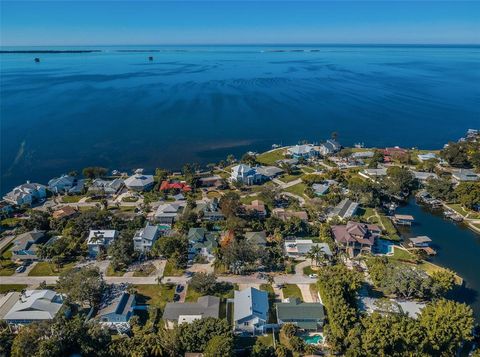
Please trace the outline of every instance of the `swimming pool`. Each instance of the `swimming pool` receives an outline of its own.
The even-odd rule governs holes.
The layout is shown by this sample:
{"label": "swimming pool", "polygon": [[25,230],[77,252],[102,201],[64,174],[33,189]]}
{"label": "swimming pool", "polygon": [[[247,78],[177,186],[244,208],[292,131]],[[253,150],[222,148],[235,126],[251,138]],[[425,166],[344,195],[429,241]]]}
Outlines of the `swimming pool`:
{"label": "swimming pool", "polygon": [[374,249],[374,253],[379,254],[389,255],[394,253],[394,243],[390,241],[382,239],[377,239],[375,243]]}
{"label": "swimming pool", "polygon": [[318,344],[322,342],[323,341],[323,337],[320,335],[306,335],[301,338],[306,342],[304,343],[311,344]]}

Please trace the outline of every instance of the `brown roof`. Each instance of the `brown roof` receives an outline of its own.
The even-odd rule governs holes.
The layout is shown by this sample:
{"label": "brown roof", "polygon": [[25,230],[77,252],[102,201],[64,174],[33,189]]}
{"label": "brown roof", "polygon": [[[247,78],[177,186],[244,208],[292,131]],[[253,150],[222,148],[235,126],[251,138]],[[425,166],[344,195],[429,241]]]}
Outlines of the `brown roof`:
{"label": "brown roof", "polygon": [[378,232],[382,230],[376,225],[368,224],[349,221],[346,225],[337,225],[332,227],[332,232],[336,241],[343,244],[348,243],[356,243],[369,245],[373,245],[375,238],[379,236]]}
{"label": "brown roof", "polygon": [[264,202],[260,200],[253,200],[250,205],[244,205],[245,210],[250,211],[255,211],[259,213],[265,214],[266,212]]}
{"label": "brown roof", "polygon": [[63,207],[53,212],[52,217],[55,219],[59,219],[71,216],[77,213],[77,210],[70,206],[63,206]]}
{"label": "brown roof", "polygon": [[308,216],[307,212],[303,211],[294,211],[286,210],[282,208],[277,208],[273,210],[273,214],[280,219],[285,221],[291,218],[295,217],[299,218],[304,221],[308,221]]}

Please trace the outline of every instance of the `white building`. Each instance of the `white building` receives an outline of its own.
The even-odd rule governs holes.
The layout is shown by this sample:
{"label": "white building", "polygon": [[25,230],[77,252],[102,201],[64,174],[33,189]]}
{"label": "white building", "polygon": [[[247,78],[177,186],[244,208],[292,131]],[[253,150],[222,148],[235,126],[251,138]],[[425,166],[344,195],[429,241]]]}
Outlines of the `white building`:
{"label": "white building", "polygon": [[154,216],[155,221],[159,223],[168,224],[173,224],[186,205],[186,201],[176,201],[171,203],[161,204],[157,209]]}
{"label": "white building", "polygon": [[6,194],[3,198],[7,201],[16,205],[30,205],[35,202],[42,200],[46,198],[46,186],[36,183],[30,183],[28,180],[26,183],[16,187],[11,191]]}
{"label": "white building", "polygon": [[153,175],[147,175],[143,174],[143,169],[136,169],[135,174],[127,178],[124,182],[127,188],[134,191],[146,191],[152,188],[154,184],[154,180]]}
{"label": "white building", "polygon": [[247,185],[251,185],[261,183],[264,177],[259,173],[258,173],[256,169],[246,164],[240,164],[231,168],[231,173],[230,180],[233,182],[239,182]]}
{"label": "white building", "polygon": [[319,247],[323,250],[325,257],[332,258],[332,253],[327,243],[315,243],[310,239],[294,239],[292,240],[285,240],[284,246],[287,256],[294,258],[304,258],[310,251],[314,247]]}
{"label": "white building", "polygon": [[266,322],[267,324],[269,307],[268,298],[268,293],[251,287],[240,291],[234,291],[234,322],[235,330],[241,332],[245,332],[253,334],[263,334]]}
{"label": "white building", "polygon": [[291,147],[287,149],[287,153],[292,156],[292,157],[297,159],[302,158],[308,159],[309,158],[317,156],[317,152],[312,144],[306,144],[304,145],[296,145]]}
{"label": "white building", "polygon": [[325,156],[333,154],[341,150],[341,145],[336,141],[331,139],[326,141],[326,142],[319,145],[319,153],[323,156]]}
{"label": "white building", "polygon": [[134,250],[140,252],[145,253],[151,250],[153,245],[160,236],[160,228],[156,225],[150,225],[148,222],[145,227],[141,229],[136,232],[133,238],[134,244]]}
{"label": "white building", "polygon": [[87,239],[87,244],[90,258],[95,258],[99,254],[107,250],[108,248],[118,236],[118,232],[115,230],[90,230],[89,235]]}

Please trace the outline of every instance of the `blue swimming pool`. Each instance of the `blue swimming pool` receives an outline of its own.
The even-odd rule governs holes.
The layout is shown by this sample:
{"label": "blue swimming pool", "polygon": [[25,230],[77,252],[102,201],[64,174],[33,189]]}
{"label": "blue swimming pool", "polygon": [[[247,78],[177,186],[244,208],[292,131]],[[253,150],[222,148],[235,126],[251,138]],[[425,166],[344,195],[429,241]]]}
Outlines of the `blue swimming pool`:
{"label": "blue swimming pool", "polygon": [[307,335],[302,337],[302,339],[306,342],[304,343],[311,344],[318,344],[322,342],[323,341],[323,337],[320,335],[315,335],[309,336],[311,335]]}
{"label": "blue swimming pool", "polygon": [[394,247],[394,243],[390,241],[382,239],[377,239],[375,243],[373,251],[377,254],[382,254],[386,255],[393,254]]}

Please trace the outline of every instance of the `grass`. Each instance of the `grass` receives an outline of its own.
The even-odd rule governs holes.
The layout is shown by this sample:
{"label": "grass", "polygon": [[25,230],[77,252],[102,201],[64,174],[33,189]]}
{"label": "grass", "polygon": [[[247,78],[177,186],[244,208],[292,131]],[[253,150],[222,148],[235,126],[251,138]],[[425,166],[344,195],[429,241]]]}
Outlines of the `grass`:
{"label": "grass", "polygon": [[475,219],[480,219],[480,213],[475,212],[471,210],[465,208],[460,204],[449,204],[448,207],[455,211],[457,213],[465,217]]}
{"label": "grass", "polygon": [[301,169],[304,173],[309,174],[315,172],[315,169],[311,167],[307,166],[302,166]]}
{"label": "grass", "polygon": [[0,225],[6,227],[13,228],[19,225],[19,224],[22,220],[18,218],[6,218],[0,221]]}
{"label": "grass", "polygon": [[156,307],[162,309],[164,308],[167,302],[172,302],[173,300],[175,285],[163,284],[146,284],[144,285],[133,285],[133,287],[137,293],[137,303],[141,305],[142,304],[148,304],[153,307]]}
{"label": "grass", "polygon": [[301,177],[303,172],[299,171],[295,173],[288,175],[290,174],[285,174],[279,177],[279,178],[282,182],[287,183],[291,182]]}
{"label": "grass", "polygon": [[265,165],[273,165],[278,161],[284,159],[284,153],[285,149],[281,148],[278,148],[280,149],[269,151],[271,152],[266,152],[261,154],[256,157],[257,162],[258,162]]}
{"label": "grass", "polygon": [[298,184],[291,186],[285,189],[284,190],[284,191],[292,193],[299,196],[304,196],[305,189],[307,188],[307,185],[303,183],[298,183]]}
{"label": "grass", "polygon": [[187,287],[187,291],[185,299],[186,302],[195,302],[197,301],[199,297],[203,296],[202,294],[191,287]]}
{"label": "grass", "polygon": [[128,197],[123,197],[121,201],[124,202],[130,203],[137,202],[139,198],[134,196],[126,196]]}
{"label": "grass", "polygon": [[268,323],[277,323],[276,311],[275,306],[275,299],[276,297],[273,288],[270,284],[261,284],[260,286],[260,290],[266,291],[268,294],[269,308],[269,312]]}
{"label": "grass", "polygon": [[410,261],[415,260],[415,258],[411,253],[406,250],[396,247],[394,247],[393,254],[393,255],[388,257],[391,259],[398,260]]}
{"label": "grass", "polygon": [[145,277],[149,276],[156,271],[156,269],[154,265],[150,263],[146,264],[145,264],[135,270],[133,274],[134,277]]}
{"label": "grass", "polygon": [[125,271],[118,271],[114,270],[111,264],[108,265],[106,272],[106,276],[118,277],[122,277],[125,273]]}
{"label": "grass", "polygon": [[68,195],[66,196],[62,196],[62,202],[65,203],[76,203],[80,201],[80,200],[86,196],[82,195]]}
{"label": "grass", "polygon": [[221,194],[217,191],[208,191],[206,195],[209,199],[218,198],[222,197],[221,196]]}
{"label": "grass", "polygon": [[56,276],[65,271],[73,269],[76,263],[77,262],[72,262],[65,264],[61,267],[57,269],[53,263],[47,262],[38,262],[29,273],[28,276]]}
{"label": "grass", "polygon": [[301,292],[299,288],[296,284],[285,284],[283,289],[282,290],[285,299],[288,298],[299,298],[300,300],[304,300],[303,299]]}
{"label": "grass", "polygon": [[19,292],[27,288],[27,285],[23,284],[0,284],[0,293],[2,294],[15,291]]}
{"label": "grass", "polygon": [[371,223],[378,223],[378,219],[376,215],[376,211],[374,208],[368,207],[361,207],[357,212],[359,213],[357,213],[362,221],[368,222]]}
{"label": "grass", "polygon": [[307,275],[314,274],[318,274],[318,270],[313,270],[311,266],[308,266],[303,268],[303,274],[309,276]]}
{"label": "grass", "polygon": [[389,239],[395,241],[399,241],[400,237],[396,228],[392,222],[388,217],[381,215],[380,214],[380,219],[382,224],[385,228],[385,229],[387,236],[383,238]]}
{"label": "grass", "polygon": [[184,269],[179,269],[175,267],[174,263],[169,260],[168,260],[165,266],[164,273],[163,275],[166,276],[182,276],[184,273]]}
{"label": "grass", "polygon": [[[432,263],[426,261],[422,261],[421,263],[417,265],[417,267],[425,271],[428,275],[432,275],[434,272],[439,271],[443,271],[447,269]],[[461,285],[463,284],[463,280],[460,276],[456,275],[455,276],[455,281],[457,285]]]}

